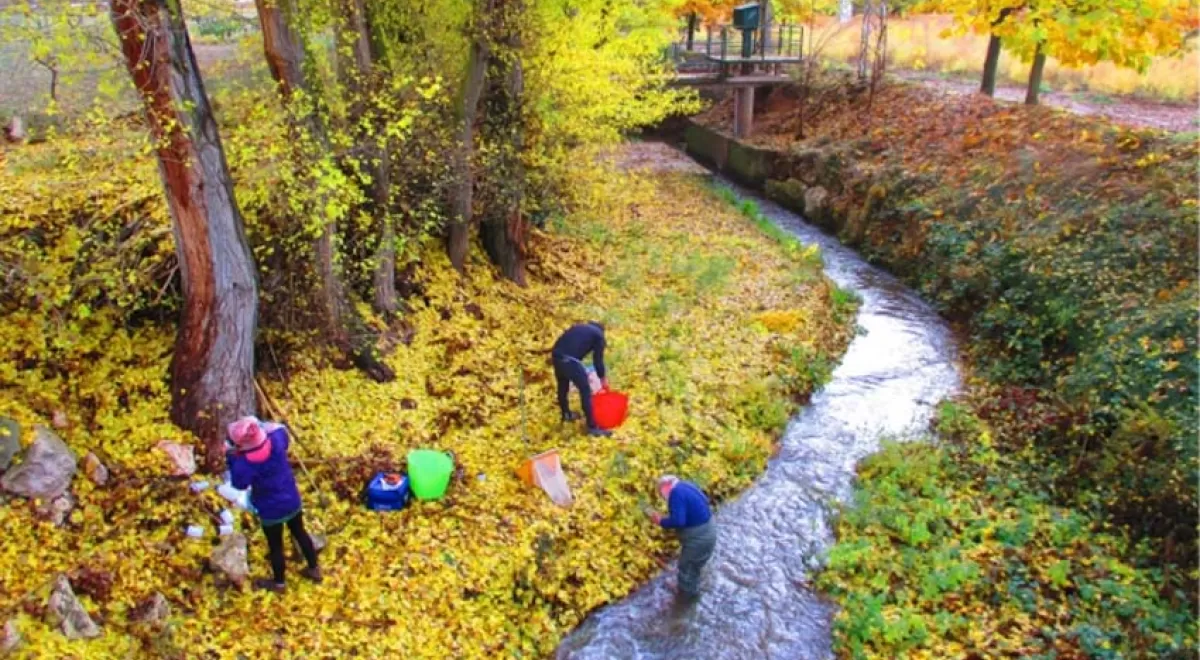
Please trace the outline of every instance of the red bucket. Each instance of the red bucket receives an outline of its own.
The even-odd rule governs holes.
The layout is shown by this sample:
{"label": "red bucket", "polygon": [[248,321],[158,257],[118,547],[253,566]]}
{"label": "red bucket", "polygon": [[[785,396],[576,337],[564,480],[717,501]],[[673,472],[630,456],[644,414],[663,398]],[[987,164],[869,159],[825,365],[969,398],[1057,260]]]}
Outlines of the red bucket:
{"label": "red bucket", "polygon": [[593,414],[596,423],[600,428],[608,430],[619,427],[626,419],[628,411],[628,396],[623,393],[603,390],[592,395]]}

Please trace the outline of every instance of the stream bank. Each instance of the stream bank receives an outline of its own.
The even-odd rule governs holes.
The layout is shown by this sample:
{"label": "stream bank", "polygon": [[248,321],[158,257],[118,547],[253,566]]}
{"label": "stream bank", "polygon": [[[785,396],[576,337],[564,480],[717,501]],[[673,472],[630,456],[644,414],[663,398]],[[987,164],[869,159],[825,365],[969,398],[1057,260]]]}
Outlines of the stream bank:
{"label": "stream bank", "polygon": [[[692,607],[676,607],[673,598],[674,569],[667,570],[627,598],[595,613],[559,646],[557,657],[565,659],[614,658],[828,658],[832,654],[830,633],[834,608],[808,585],[833,539],[828,518],[832,502],[846,502],[851,495],[857,461],[877,450],[883,438],[924,434],[938,402],[959,388],[955,343],[947,324],[920,297],[889,274],[865,262],[855,252],[785,208],[737,188],[739,198],[756,200],[764,216],[805,244],[820,245],[827,277],[862,297],[857,319],[860,329],[828,383],[788,425],[780,441],[780,451],[753,486],[715,513],[720,537],[702,585],[704,596]],[[643,144],[639,148],[663,150],[660,160],[647,159],[648,167],[668,167],[688,157],[663,145]],[[724,163],[738,162],[739,180],[760,161],[725,143],[733,151]]]}

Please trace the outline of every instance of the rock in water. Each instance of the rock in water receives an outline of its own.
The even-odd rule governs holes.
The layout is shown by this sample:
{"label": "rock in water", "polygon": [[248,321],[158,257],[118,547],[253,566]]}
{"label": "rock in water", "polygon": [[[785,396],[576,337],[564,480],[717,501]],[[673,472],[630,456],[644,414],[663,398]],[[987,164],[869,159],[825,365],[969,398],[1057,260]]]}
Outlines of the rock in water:
{"label": "rock in water", "polygon": [[819,224],[823,221],[826,210],[829,194],[827,190],[819,185],[806,190],[804,197],[804,213],[806,218]]}
{"label": "rock in water", "polygon": [[5,624],[2,631],[0,631],[0,656],[6,655],[14,652],[21,645],[22,639],[16,625],[14,620],[8,620]]}
{"label": "rock in water", "polygon": [[230,582],[239,587],[244,584],[249,575],[249,569],[247,555],[247,540],[244,534],[234,533],[224,537],[219,546],[215,548],[210,558],[210,563],[215,571],[226,578]]}
{"label": "rock in water", "polygon": [[53,627],[59,627],[63,634],[69,639],[93,638],[101,635],[101,630],[92,620],[75,595],[66,576],[61,573],[56,579],[46,610],[46,622]]}
{"label": "rock in water", "polygon": [[158,626],[165,623],[170,614],[170,604],[160,592],[155,592],[154,594],[137,605],[129,614],[130,623],[144,624],[152,626]]}
{"label": "rock in water", "polygon": [[13,458],[19,453],[21,448],[20,441],[20,427],[14,420],[7,418],[0,417],[0,471],[6,470],[9,466]]}
{"label": "rock in water", "polygon": [[109,477],[109,472],[107,468],[94,453],[90,452],[85,457],[83,463],[85,473],[92,482],[99,486],[105,486]]}
{"label": "rock in water", "polygon": [[5,491],[28,498],[53,499],[64,493],[68,488],[77,468],[77,460],[75,456],[62,440],[49,429],[43,426],[35,426],[35,441],[27,451],[20,465],[7,471],[0,479],[0,485]]}

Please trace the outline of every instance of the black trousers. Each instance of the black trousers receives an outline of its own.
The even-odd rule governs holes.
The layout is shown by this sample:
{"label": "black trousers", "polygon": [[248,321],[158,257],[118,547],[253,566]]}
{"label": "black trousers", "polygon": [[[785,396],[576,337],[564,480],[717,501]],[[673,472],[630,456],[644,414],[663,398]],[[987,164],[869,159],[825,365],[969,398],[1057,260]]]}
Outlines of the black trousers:
{"label": "black trousers", "polygon": [[279,523],[271,525],[264,524],[262,528],[268,541],[269,557],[273,573],[273,578],[276,583],[284,584],[285,572],[285,561],[283,535],[285,525],[299,545],[302,553],[309,567],[317,567],[317,555],[311,538],[305,529],[301,511],[292,518],[285,523]]}
{"label": "black trousers", "polygon": [[553,358],[554,370],[558,388],[557,392],[558,404],[564,416],[570,411],[568,399],[569,389],[569,384],[574,384],[579,391],[584,415],[589,428],[596,428],[593,415],[591,391],[587,371],[582,362],[574,359],[556,354]]}

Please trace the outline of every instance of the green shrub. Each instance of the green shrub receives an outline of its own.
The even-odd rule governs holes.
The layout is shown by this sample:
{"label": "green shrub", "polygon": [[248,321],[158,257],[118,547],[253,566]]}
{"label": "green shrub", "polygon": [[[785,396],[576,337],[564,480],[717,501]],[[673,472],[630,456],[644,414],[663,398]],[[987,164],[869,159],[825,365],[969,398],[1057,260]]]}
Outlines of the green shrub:
{"label": "green shrub", "polygon": [[861,464],[854,504],[842,511],[837,522],[838,543],[832,548],[816,586],[832,594],[842,608],[835,621],[835,646],[840,657],[862,658],[1035,657],[1047,658],[1194,657],[1197,645],[1196,624],[1185,606],[1187,577],[1140,569],[1124,557],[1142,555],[1120,538],[1099,531],[1082,514],[1050,505],[1046,496],[1014,473],[1008,461],[990,447],[990,434],[959,404],[942,405],[939,426],[963,438],[974,429],[975,445],[890,444]]}

